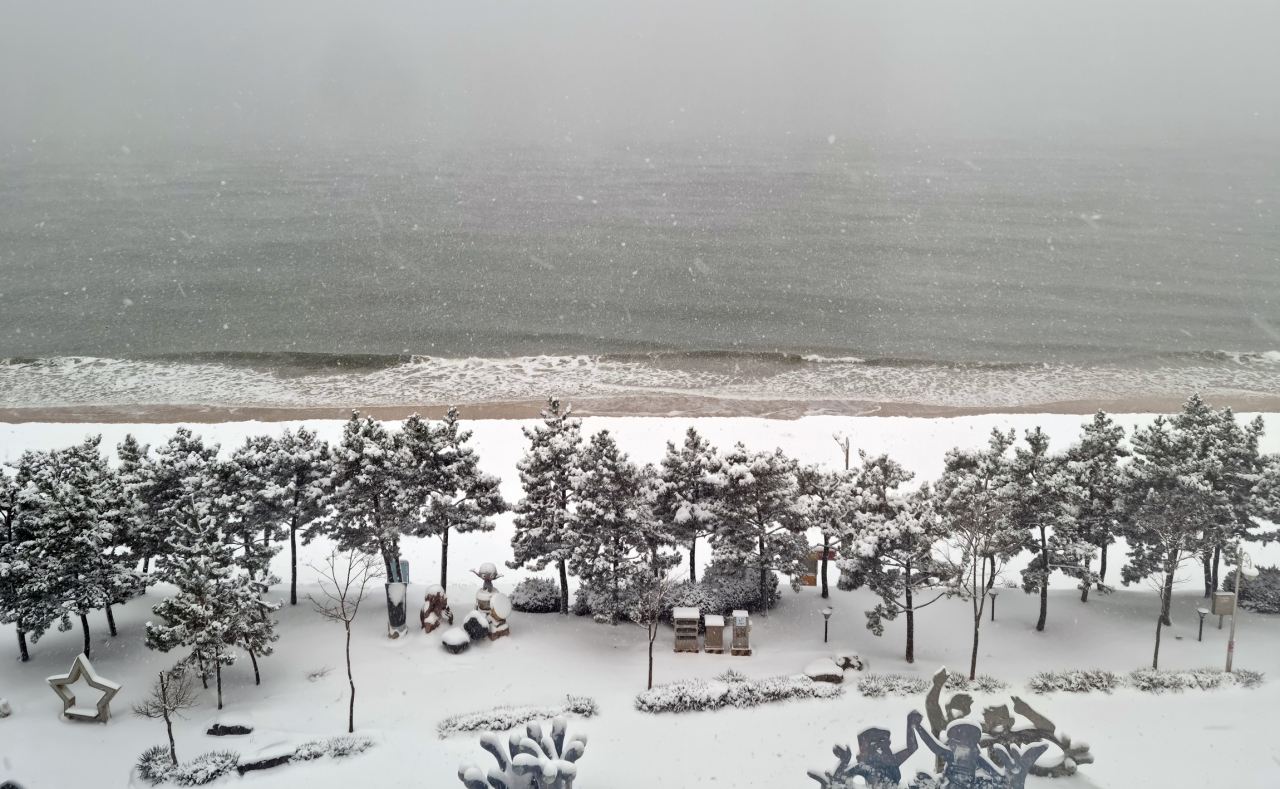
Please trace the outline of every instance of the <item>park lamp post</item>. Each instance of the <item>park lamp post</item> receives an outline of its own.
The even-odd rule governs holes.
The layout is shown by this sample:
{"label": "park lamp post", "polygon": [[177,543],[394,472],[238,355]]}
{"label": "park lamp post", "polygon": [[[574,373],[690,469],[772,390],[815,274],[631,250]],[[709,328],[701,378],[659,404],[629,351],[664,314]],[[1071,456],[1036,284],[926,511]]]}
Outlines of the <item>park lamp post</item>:
{"label": "park lamp post", "polygon": [[1254,567],[1250,555],[1242,552],[1237,567],[1231,613],[1232,617],[1226,662],[1226,672],[1231,674],[1234,652],[1234,641],[1242,577],[1251,581],[1257,578],[1258,570]]}
{"label": "park lamp post", "polygon": [[995,607],[996,599],[999,593],[998,590],[993,587],[987,592],[991,600],[991,621],[995,622]]}
{"label": "park lamp post", "polygon": [[828,642],[828,634],[829,620],[833,612],[833,608],[829,606],[823,608],[821,612],[824,618],[824,643]]}

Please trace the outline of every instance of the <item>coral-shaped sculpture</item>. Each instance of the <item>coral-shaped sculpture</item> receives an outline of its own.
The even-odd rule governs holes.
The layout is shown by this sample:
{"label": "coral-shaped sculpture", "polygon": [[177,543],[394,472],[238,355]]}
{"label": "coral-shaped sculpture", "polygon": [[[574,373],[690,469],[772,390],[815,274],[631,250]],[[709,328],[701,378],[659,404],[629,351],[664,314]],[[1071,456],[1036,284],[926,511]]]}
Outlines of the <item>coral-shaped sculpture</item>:
{"label": "coral-shaped sculpture", "polygon": [[505,744],[497,733],[487,732],[481,736],[480,746],[492,755],[498,766],[485,772],[477,765],[466,762],[459,767],[458,776],[467,789],[571,789],[578,772],[577,763],[584,753],[586,744],[585,734],[567,738],[567,723],[565,717],[557,716],[552,721],[550,733],[544,733],[539,723],[529,723],[522,734],[519,730],[511,732]]}
{"label": "coral-shaped sculpture", "polygon": [[445,623],[451,626],[455,620],[449,607],[445,591],[440,585],[434,584],[426,588],[424,603],[420,615],[421,626],[426,633],[432,632]]}

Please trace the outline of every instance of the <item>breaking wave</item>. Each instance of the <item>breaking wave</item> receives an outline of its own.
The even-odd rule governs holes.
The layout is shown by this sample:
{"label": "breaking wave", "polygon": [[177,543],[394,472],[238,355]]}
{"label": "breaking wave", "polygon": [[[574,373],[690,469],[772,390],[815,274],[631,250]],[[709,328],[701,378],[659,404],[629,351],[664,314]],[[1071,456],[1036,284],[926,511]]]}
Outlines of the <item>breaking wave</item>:
{"label": "breaking wave", "polygon": [[1185,396],[1192,391],[1221,396],[1260,397],[1280,394],[1280,352],[1209,351],[1089,364],[987,364],[786,354],[695,353],[607,356],[534,356],[515,358],[447,358],[416,356],[273,354],[226,354],[144,359],[69,357],[0,360],[0,405],[10,408],[143,405],[192,405],[288,408],[496,403],[539,400],[552,393],[565,398],[679,396],[750,400],[841,400],[951,407],[1008,408],[1073,401]]}

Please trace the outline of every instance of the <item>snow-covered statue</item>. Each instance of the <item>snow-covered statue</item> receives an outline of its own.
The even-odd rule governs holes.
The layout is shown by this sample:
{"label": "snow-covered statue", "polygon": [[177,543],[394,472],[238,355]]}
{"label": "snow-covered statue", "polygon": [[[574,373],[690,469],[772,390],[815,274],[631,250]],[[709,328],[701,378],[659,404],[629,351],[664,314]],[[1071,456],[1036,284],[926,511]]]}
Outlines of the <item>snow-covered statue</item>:
{"label": "snow-covered statue", "polygon": [[577,762],[585,753],[586,735],[578,735],[571,738],[567,737],[567,723],[564,717],[558,716],[553,719],[550,732],[544,733],[539,723],[528,724],[523,733],[517,730],[510,733],[505,744],[499,735],[487,731],[481,737],[480,746],[492,755],[498,766],[485,772],[477,765],[466,762],[459,767],[458,776],[467,789],[572,789],[577,773]]}
{"label": "snow-covered statue", "polygon": [[923,717],[917,719],[915,728],[924,744],[943,762],[941,787],[945,789],[982,789],[1008,786],[1004,774],[982,755],[981,745],[982,733],[979,724],[963,719],[955,720],[948,724],[945,731],[945,742],[940,742],[919,722]]}
{"label": "snow-covered statue", "polygon": [[501,576],[494,564],[485,562],[478,569],[471,572],[483,580],[483,588],[476,593],[476,605],[478,609],[488,611],[490,607],[490,602],[496,591],[492,582]]}
{"label": "snow-covered statue", "polygon": [[423,606],[420,615],[422,629],[427,633],[432,632],[445,623],[452,625],[454,621],[443,587],[436,583],[426,588]]}
{"label": "snow-covered statue", "polygon": [[486,616],[487,635],[491,641],[509,635],[509,626],[507,620],[511,615],[512,607],[508,597],[494,588],[493,581],[502,576],[498,572],[496,566],[491,563],[483,563],[478,569],[471,571],[485,583],[476,596],[476,610]]}
{"label": "snow-covered statue", "polygon": [[[891,733],[886,729],[872,727],[858,734],[859,750],[856,757],[856,763],[850,764],[853,755],[847,746],[834,746],[833,751],[840,761],[835,771],[820,774],[812,770],[807,774],[819,783],[823,789],[849,789],[861,785],[875,789],[892,789],[898,787],[901,779],[901,766],[918,748],[915,728],[923,719],[919,712],[912,712],[908,717],[907,740],[906,748],[895,753],[891,746]],[[855,784],[854,777],[862,777],[864,784]]]}

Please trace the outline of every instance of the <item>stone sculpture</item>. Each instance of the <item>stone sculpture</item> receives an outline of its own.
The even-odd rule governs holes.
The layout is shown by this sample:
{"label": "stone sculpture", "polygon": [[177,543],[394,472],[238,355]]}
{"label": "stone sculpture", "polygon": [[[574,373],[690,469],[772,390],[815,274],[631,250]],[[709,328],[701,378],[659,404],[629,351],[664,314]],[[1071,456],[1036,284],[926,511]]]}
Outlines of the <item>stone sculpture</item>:
{"label": "stone sculpture", "polygon": [[855,786],[854,777],[861,777],[869,789],[891,789],[898,786],[901,779],[901,765],[919,748],[914,728],[922,722],[922,716],[917,712],[913,712],[908,716],[907,739],[906,748],[895,753],[891,746],[891,733],[886,729],[870,727],[858,734],[859,749],[855,763],[850,764],[852,753],[847,746],[834,746],[833,751],[840,760],[835,771],[820,774],[812,770],[807,774],[825,789],[842,789]]}
{"label": "stone sculpture", "polygon": [[[48,677],[47,682],[63,702],[63,714],[70,719],[106,723],[110,717],[110,702],[121,689],[121,685],[106,679],[97,674],[87,656],[80,654],[75,659],[70,670],[67,674]],[[87,684],[92,688],[102,691],[102,695],[97,701],[95,708],[82,707],[76,706],[76,698],[70,687],[82,677],[85,678]]]}
{"label": "stone sculpture", "polygon": [[444,589],[439,584],[434,584],[426,588],[423,606],[420,615],[420,623],[425,633],[431,633],[443,624],[453,625],[454,618],[448,604]]}
{"label": "stone sculpture", "polygon": [[942,762],[943,787],[947,789],[976,789],[980,786],[979,771],[985,771],[992,779],[999,779],[1002,774],[981,752],[982,730],[976,723],[961,719],[950,722],[945,731],[945,743],[940,742],[917,721],[915,728],[924,743]]}

